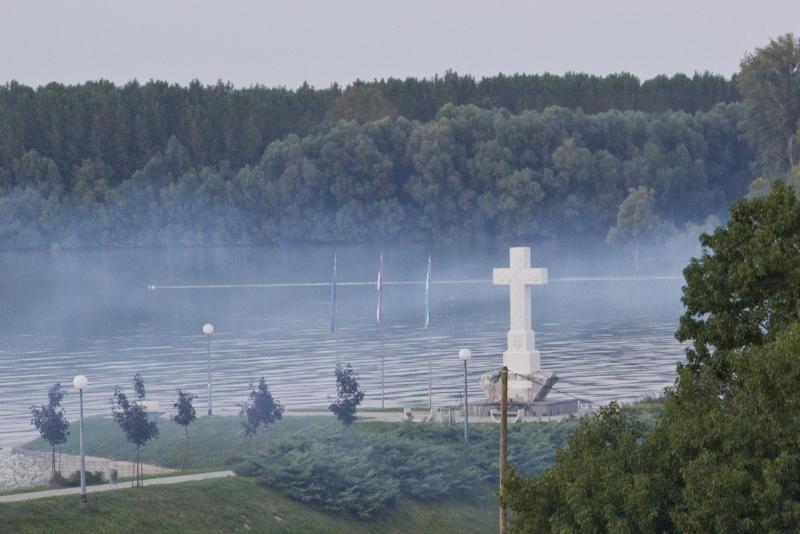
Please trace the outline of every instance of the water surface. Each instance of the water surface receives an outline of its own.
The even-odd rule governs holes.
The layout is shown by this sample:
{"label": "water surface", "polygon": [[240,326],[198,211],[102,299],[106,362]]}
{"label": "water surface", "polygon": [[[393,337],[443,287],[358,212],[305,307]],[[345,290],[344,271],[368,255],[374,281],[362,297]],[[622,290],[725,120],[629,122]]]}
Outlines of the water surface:
{"label": "water surface", "polygon": [[[57,381],[67,384],[79,372],[90,378],[85,403],[87,414],[106,414],[115,384],[127,386],[136,371],[144,376],[149,396],[169,406],[178,387],[196,393],[198,414],[206,411],[206,339],[201,333],[202,323],[213,322],[216,330],[211,340],[215,413],[234,413],[247,395],[249,384],[264,375],[275,397],[291,409],[325,406],[334,394],[333,368],[338,360],[351,363],[359,375],[368,406],[380,406],[381,356],[385,367],[386,406],[422,406],[428,403],[428,360],[432,352],[434,404],[454,403],[463,386],[463,367],[457,357],[458,348],[469,347],[474,355],[468,367],[471,397],[482,398],[476,377],[500,366],[508,322],[508,289],[488,283],[492,267],[507,265],[507,248],[434,250],[434,281],[487,280],[483,283],[432,285],[432,327],[422,329],[424,285],[385,285],[383,330],[376,327],[374,282],[378,247],[339,247],[337,251],[340,282],[370,282],[366,285],[341,285],[338,290],[337,334],[330,335],[329,287],[302,283],[328,283],[333,247],[280,247],[272,248],[28,252],[0,253],[0,446],[7,447],[31,438],[29,407],[46,401],[47,387]],[[534,326],[543,366],[561,376],[557,394],[575,395],[598,403],[659,393],[674,380],[676,363],[684,352],[673,336],[680,310],[680,279],[606,279],[626,272],[625,263],[583,257],[580,247],[569,251],[535,247],[533,264],[550,268],[551,284],[534,289]],[[384,247],[386,281],[424,281],[427,248]],[[261,288],[146,289],[150,283],[159,286],[241,284],[280,283],[290,286]],[[648,274],[676,274],[679,263],[660,262]],[[64,402],[71,419],[77,415],[76,395],[69,395]]]}

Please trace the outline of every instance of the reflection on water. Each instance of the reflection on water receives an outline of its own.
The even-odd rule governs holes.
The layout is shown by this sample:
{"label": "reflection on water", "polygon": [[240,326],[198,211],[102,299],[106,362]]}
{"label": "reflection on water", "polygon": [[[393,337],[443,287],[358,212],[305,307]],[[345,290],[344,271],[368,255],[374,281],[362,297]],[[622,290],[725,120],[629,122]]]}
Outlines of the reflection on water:
{"label": "reflection on water", "polygon": [[[146,285],[326,281],[330,250],[278,249],[211,250],[196,251],[137,251],[12,254],[1,255],[0,312],[0,447],[17,443],[30,437],[29,406],[46,401],[46,388],[56,380],[69,385],[74,374],[87,374],[86,413],[108,413],[110,396],[116,384],[128,385],[135,372],[144,374],[149,396],[169,406],[178,387],[198,394],[198,413],[205,412],[206,344],[199,328],[208,320],[216,324],[212,342],[215,412],[232,413],[247,394],[247,384],[264,375],[274,395],[290,409],[325,406],[335,391],[332,372],[337,360],[350,362],[360,376],[368,406],[380,406],[380,359],[384,356],[386,406],[422,406],[428,404],[428,349],[432,350],[434,404],[452,403],[463,386],[463,368],[456,355],[460,347],[472,348],[470,394],[479,399],[478,375],[499,366],[508,322],[507,288],[483,284],[435,284],[432,291],[432,328],[423,330],[423,286],[385,286],[383,332],[374,325],[375,288],[368,286],[340,286],[338,293],[338,333],[329,333],[329,292],[325,286],[246,289],[147,290]],[[561,376],[557,389],[598,402],[641,397],[671,384],[683,351],[673,336],[679,313],[679,280],[612,281],[553,281],[534,290],[535,329],[543,366]],[[434,255],[434,280],[488,278],[492,267],[506,264],[507,249],[478,255],[473,252],[442,252]],[[427,251],[410,247],[387,256],[386,280],[423,280]],[[354,248],[339,253],[339,281],[369,281],[374,277],[374,250]],[[534,251],[534,265],[550,266],[552,279],[599,274],[591,269]],[[71,419],[77,414],[76,395],[64,400]]]}

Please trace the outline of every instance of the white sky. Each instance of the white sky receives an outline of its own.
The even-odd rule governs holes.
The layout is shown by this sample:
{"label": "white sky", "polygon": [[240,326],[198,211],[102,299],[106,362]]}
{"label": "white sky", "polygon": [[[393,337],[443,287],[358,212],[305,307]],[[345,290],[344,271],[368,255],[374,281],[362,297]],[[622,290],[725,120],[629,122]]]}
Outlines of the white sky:
{"label": "white sky", "polygon": [[486,1],[462,0],[314,0],[217,0],[0,0],[0,84],[14,79],[33,86],[53,80],[68,83],[104,78],[121,84],[132,79],[161,79],[184,84],[195,78],[209,84],[221,79],[242,87],[256,83],[294,87],[305,81],[319,87],[361,79],[414,76],[426,78],[450,68],[479,77],[499,73],[529,73],[578,71],[599,74],[628,71],[644,79],[659,73],[710,71],[728,75],[738,70],[738,63],[745,52],[768,43],[769,38],[791,31],[800,34],[800,0],[504,0]]}

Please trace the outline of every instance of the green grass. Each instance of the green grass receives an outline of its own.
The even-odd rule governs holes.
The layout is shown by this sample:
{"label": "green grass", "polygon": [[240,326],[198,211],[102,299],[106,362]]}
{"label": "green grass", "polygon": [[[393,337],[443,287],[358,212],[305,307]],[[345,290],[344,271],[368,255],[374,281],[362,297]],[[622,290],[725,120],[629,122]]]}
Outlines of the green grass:
{"label": "green grass", "polygon": [[[187,471],[228,469],[237,460],[264,451],[266,441],[263,431],[255,439],[244,436],[239,418],[234,416],[199,417],[190,427],[190,452],[186,467]],[[561,445],[576,426],[576,419],[558,422],[530,423],[509,426],[509,455],[511,460],[522,465],[524,471],[532,473],[540,471],[552,463],[556,446]],[[84,420],[86,454],[120,460],[132,460],[135,449],[125,439],[124,435],[114,421],[103,417],[91,417]],[[167,419],[161,419],[159,423],[160,437],[148,443],[143,449],[142,462],[180,469],[183,455],[183,428]],[[277,422],[272,429],[272,439],[276,444],[285,439],[300,436],[305,438],[324,439],[341,433],[341,427],[334,418],[327,416],[294,417],[288,416]],[[499,425],[492,423],[470,424],[472,439],[471,449],[490,460],[496,459]],[[406,424],[419,425],[418,423],[396,423],[362,420],[354,425],[354,435],[370,435],[390,433]],[[457,425],[448,430],[438,425],[425,425],[430,430],[425,433],[429,439],[440,440],[446,435],[458,437],[453,442],[457,445],[460,441],[461,427]],[[64,453],[79,454],[78,432],[72,432],[62,449]],[[23,446],[30,450],[49,451],[49,446],[43,439],[37,439]]]}
{"label": "green grass", "polygon": [[[190,453],[186,466],[187,470],[214,470],[229,467],[231,457],[248,455],[264,449],[266,436],[262,433],[255,439],[245,437],[239,418],[234,416],[200,417],[190,425]],[[129,461],[133,459],[135,448],[127,442],[123,433],[114,421],[101,417],[89,417],[84,420],[85,444],[85,453],[89,455]],[[143,462],[177,469],[181,468],[184,447],[183,428],[168,419],[159,419],[160,437],[148,443],[143,449]],[[328,416],[312,416],[308,417],[287,417],[278,422],[272,430],[273,439],[280,439],[285,436],[301,433],[306,434],[337,426],[336,420]],[[79,454],[78,432],[73,431],[62,448],[64,453]],[[50,446],[42,439],[37,439],[23,446],[29,450],[48,451]]]}
{"label": "green grass", "polygon": [[62,533],[93,532],[135,533],[148,532],[195,532],[212,533],[247,532],[292,533],[408,533],[482,533],[495,531],[497,523],[496,500],[487,487],[486,497],[478,503],[453,501],[422,503],[403,499],[379,517],[365,521],[346,516],[334,516],[285,498],[278,492],[260,487],[250,478],[236,477],[166,486],[120,490],[89,496],[90,502],[88,509],[80,510],[77,495],[16,503],[0,504],[0,532],[27,533],[57,532]]}
{"label": "green grass", "polygon": [[[85,531],[144,532],[152,531],[253,532],[488,532],[496,530],[495,484],[499,429],[496,423],[470,424],[470,445],[463,444],[460,425],[450,429],[438,425],[360,420],[347,435],[348,447],[358,457],[358,449],[403,442],[424,457],[437,459],[431,470],[477,469],[482,473],[471,485],[478,489],[457,499],[448,491],[439,499],[413,498],[401,491],[390,504],[365,521],[348,512],[330,513],[318,506],[288,498],[288,488],[269,484],[257,476],[103,493],[92,497],[92,506],[81,515],[74,498],[58,498],[0,505],[0,532],[46,532],[58,525],[58,532],[76,532],[85,520]],[[263,432],[255,440],[245,437],[238,417],[200,417],[190,426],[191,446],[187,472],[229,469],[243,459],[255,458],[266,449]],[[563,421],[509,425],[509,461],[521,471],[533,475],[553,464],[556,447],[563,446],[578,424],[577,418]],[[273,448],[303,442],[335,444],[345,440],[340,425],[329,415],[285,418],[272,427]],[[94,416],[85,420],[85,446],[87,454],[121,460],[131,460],[134,450],[113,420]],[[180,469],[183,452],[183,429],[166,418],[159,421],[160,437],[143,447],[143,462]],[[663,406],[657,403],[643,403],[632,408],[640,418],[654,421]],[[63,447],[64,453],[78,453],[78,437],[75,431]],[[35,450],[49,450],[47,443],[37,439],[24,447]]]}

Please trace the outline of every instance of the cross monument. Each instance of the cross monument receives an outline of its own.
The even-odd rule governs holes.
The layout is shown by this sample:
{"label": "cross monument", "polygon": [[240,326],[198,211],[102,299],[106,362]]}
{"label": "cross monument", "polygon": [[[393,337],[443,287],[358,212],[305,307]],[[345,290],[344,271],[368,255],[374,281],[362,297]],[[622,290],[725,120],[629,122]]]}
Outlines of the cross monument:
{"label": "cross monument", "polygon": [[[527,404],[543,401],[558,378],[551,372],[542,370],[540,366],[540,354],[535,348],[535,336],[532,326],[532,303],[531,296],[532,286],[548,284],[548,272],[546,268],[531,268],[530,247],[512,247],[510,251],[510,261],[509,268],[493,268],[493,284],[509,286],[510,302],[510,329],[507,336],[507,349],[503,354],[503,363],[511,373],[508,386],[509,402]],[[500,398],[496,375],[491,372],[481,376],[480,382],[491,402],[499,402]]]}
{"label": "cross monument", "polygon": [[535,335],[532,329],[532,306],[531,293],[532,285],[542,285],[548,283],[548,272],[546,268],[531,268],[530,247],[515,247],[510,249],[510,268],[493,268],[493,284],[498,285],[508,285],[510,296],[510,328],[507,338],[507,350],[503,355],[503,363],[510,371],[522,374],[529,375],[540,370],[540,354],[535,349]]}

